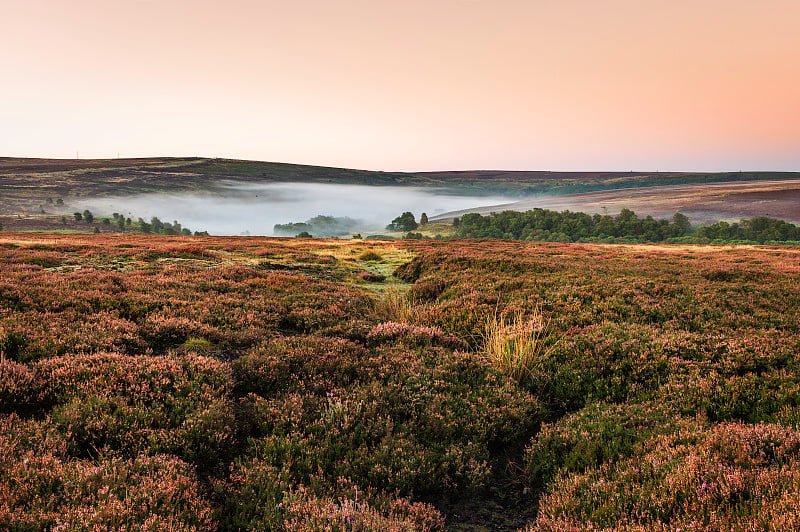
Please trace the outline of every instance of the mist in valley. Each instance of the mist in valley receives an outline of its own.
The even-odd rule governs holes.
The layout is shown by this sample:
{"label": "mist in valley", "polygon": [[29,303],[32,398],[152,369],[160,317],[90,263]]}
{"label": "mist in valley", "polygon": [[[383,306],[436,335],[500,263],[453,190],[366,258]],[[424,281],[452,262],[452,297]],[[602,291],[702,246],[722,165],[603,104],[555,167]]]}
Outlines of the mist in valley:
{"label": "mist in valley", "polygon": [[379,232],[402,212],[411,211],[417,219],[423,211],[430,217],[446,212],[511,202],[511,198],[496,195],[476,196],[462,195],[450,190],[409,187],[301,183],[277,183],[259,184],[228,182],[212,192],[200,192],[188,194],[151,193],[132,196],[83,198],[70,200],[70,206],[81,210],[88,209],[98,216],[109,216],[115,212],[134,219],[157,217],[166,222],[177,221],[194,231],[206,231],[214,235],[274,235],[273,227],[277,224],[305,222],[317,216],[346,217],[353,219],[353,232]]}

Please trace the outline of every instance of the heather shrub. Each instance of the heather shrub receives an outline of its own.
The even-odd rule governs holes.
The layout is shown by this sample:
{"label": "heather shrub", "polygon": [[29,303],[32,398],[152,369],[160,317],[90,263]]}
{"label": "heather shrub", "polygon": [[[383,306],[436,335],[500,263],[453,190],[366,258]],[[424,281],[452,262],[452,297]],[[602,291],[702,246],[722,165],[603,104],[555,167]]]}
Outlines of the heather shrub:
{"label": "heather shrub", "polygon": [[457,337],[446,334],[439,327],[425,327],[402,322],[382,322],[372,328],[366,335],[366,340],[371,344],[380,343],[389,340],[400,340],[408,343],[413,346],[435,345],[455,349],[467,349],[467,343]]}
{"label": "heather shrub", "polygon": [[358,380],[371,377],[371,369],[375,367],[375,363],[368,351],[358,344],[343,339],[314,336],[298,336],[278,339],[265,343],[251,350],[245,355],[233,362],[238,394],[255,393],[267,397],[277,393],[287,393],[297,390],[307,389],[315,393],[323,394],[327,391],[348,386]]}
{"label": "heather shrub", "polygon": [[423,256],[417,256],[409,262],[398,267],[395,271],[393,275],[403,281],[410,282],[414,282],[418,280],[424,270],[424,267],[428,262],[435,261],[435,257]]}
{"label": "heather shrub", "polygon": [[383,275],[370,272],[365,272],[358,273],[358,276],[361,280],[369,282],[382,282],[387,278]]}
{"label": "heather shrub", "polygon": [[543,425],[541,430],[533,439],[525,451],[525,462],[527,481],[536,489],[542,489],[558,474],[566,475],[583,472],[587,469],[604,464],[612,464],[633,454],[639,443],[658,433],[669,432],[676,422],[673,412],[661,404],[618,404],[597,403],[561,418],[557,422]]}
{"label": "heather shrub", "polygon": [[206,470],[215,468],[233,452],[238,430],[229,397],[232,386],[230,371],[225,364],[204,357],[188,356],[180,359],[169,357],[130,357],[106,354],[89,356],[46,359],[36,364],[37,378],[43,382],[42,393],[43,400],[53,405],[52,422],[68,438],[70,454],[79,457],[94,457],[106,451],[117,451],[126,456],[157,453],[174,453]]}
{"label": "heather shrub", "polygon": [[14,415],[0,419],[0,528],[11,530],[116,530],[140,528],[147,530],[215,530],[210,502],[203,497],[201,488],[190,466],[173,457],[161,456],[131,458],[101,457],[98,461],[74,460],[64,457],[64,444],[59,444],[60,437],[50,429],[46,421],[23,421]]}
{"label": "heather shrub", "polygon": [[286,513],[284,499],[292,485],[287,473],[263,461],[252,459],[237,459],[231,470],[229,483],[221,483],[217,485],[218,495],[223,501],[219,517],[224,530],[279,530],[283,525]]}
{"label": "heather shrub", "polygon": [[165,258],[174,258],[200,260],[215,260],[219,258],[219,254],[197,246],[168,246],[163,248],[150,250],[143,252],[138,255],[139,260],[148,261],[152,261]]}
{"label": "heather shrub", "polygon": [[421,302],[431,302],[436,300],[446,290],[446,283],[442,280],[429,280],[425,282],[419,281],[414,284],[408,294],[409,300]]}
{"label": "heather shrub", "polygon": [[319,530],[342,531],[358,530],[396,532],[431,531],[444,529],[444,518],[432,507],[419,503],[411,503],[403,499],[394,500],[377,508],[364,501],[343,496],[335,497],[320,497],[312,495],[306,490],[299,490],[290,494],[285,504],[286,510],[284,525],[287,531],[298,532],[315,532]]}
{"label": "heather shrub", "polygon": [[542,501],[538,518],[530,530],[592,529],[605,528],[624,529],[789,530],[800,526],[797,513],[791,509],[800,501],[800,478],[796,473],[800,464],[800,433],[777,425],[753,425],[726,423],[709,426],[704,422],[688,421],[675,433],[653,437],[643,444],[640,452],[617,464],[605,464],[576,475],[559,477]]}
{"label": "heather shrub", "polygon": [[257,460],[238,463],[231,476],[231,483],[223,488],[233,492],[224,511],[223,524],[225,529],[252,530],[283,529],[295,531],[342,530],[432,531],[444,529],[444,517],[429,505],[384,495],[379,492],[361,491],[348,480],[338,479],[332,495],[321,495],[311,488],[291,485],[284,472]]}
{"label": "heather shrub", "polygon": [[[250,392],[243,405],[247,412],[246,418],[259,420],[250,429],[254,436],[247,454],[273,468],[287,467],[292,482],[308,484],[319,470],[323,487],[343,476],[365,487],[396,490],[406,494],[415,493],[441,494],[448,489],[475,490],[484,488],[488,480],[491,449],[520,440],[539,420],[542,412],[535,398],[502,381],[477,355],[426,346],[416,353],[400,346],[357,350],[343,341],[300,338],[276,342],[264,353],[252,354],[234,362],[243,393]],[[335,353],[325,352],[333,346],[341,350]]]}
{"label": "heather shrub", "polygon": [[26,337],[23,331],[19,330],[11,330],[4,328],[0,328],[0,360],[18,361],[25,358],[20,356],[27,341]]}
{"label": "heather shrub", "polygon": [[[197,466],[200,471],[204,473],[219,469],[230,461],[236,452],[238,444],[238,425],[235,411],[232,403],[225,399],[216,399],[202,407],[195,410],[183,420],[180,426],[168,435],[167,443],[162,446],[170,452]],[[156,443],[155,448],[160,447]]]}
{"label": "heather shrub", "polygon": [[33,371],[28,367],[9,360],[0,360],[0,413],[5,412],[28,410],[37,403],[39,392]]}

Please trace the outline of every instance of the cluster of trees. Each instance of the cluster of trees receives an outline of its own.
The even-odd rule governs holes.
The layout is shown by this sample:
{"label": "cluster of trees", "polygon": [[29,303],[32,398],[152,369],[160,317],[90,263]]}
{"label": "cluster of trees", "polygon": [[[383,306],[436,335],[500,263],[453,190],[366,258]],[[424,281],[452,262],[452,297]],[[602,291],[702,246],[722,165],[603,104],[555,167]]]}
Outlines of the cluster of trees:
{"label": "cluster of trees", "polygon": [[408,232],[416,230],[419,226],[427,224],[428,220],[426,213],[422,213],[419,224],[416,220],[412,212],[405,212],[394,219],[391,223],[386,226],[386,230],[393,231]]}
{"label": "cluster of trees", "polygon": [[149,234],[175,235],[196,236],[208,236],[208,232],[204,231],[203,232],[195,231],[194,233],[188,228],[183,227],[176,219],[173,223],[163,222],[157,217],[152,217],[149,223],[140,217],[138,220],[138,224],[142,233]]}
{"label": "cluster of trees", "polygon": [[276,236],[287,236],[310,237],[313,235],[320,237],[334,237],[348,235],[361,225],[361,221],[346,217],[336,217],[332,216],[318,215],[304,222],[299,222],[283,224],[274,224],[273,231]]}
{"label": "cluster of trees", "polygon": [[131,218],[127,218],[120,214],[115,212],[112,216],[118,226],[120,230],[124,230],[125,227],[132,227],[132,222]]}
{"label": "cluster of trees", "polygon": [[87,209],[83,211],[83,213],[79,212],[75,212],[73,215],[76,222],[84,221],[88,224],[92,223],[94,219],[94,215],[92,214],[90,210]]}
{"label": "cluster of trees", "polygon": [[773,242],[800,241],[800,228],[783,220],[761,216],[731,224],[721,221],[711,225],[698,228],[695,235],[698,240],[734,242],[755,242],[760,243]]}
{"label": "cluster of trees", "polygon": [[527,212],[506,211],[485,216],[475,213],[471,213],[455,219],[456,236],[462,238],[493,238],[523,240],[572,242],[598,240],[613,238],[624,238],[650,242],[659,242],[672,238],[688,235],[692,229],[687,216],[677,212],[671,220],[657,220],[650,216],[639,218],[632,210],[624,209],[616,216],[583,213],[566,211],[560,212],[542,209],[535,209]]}

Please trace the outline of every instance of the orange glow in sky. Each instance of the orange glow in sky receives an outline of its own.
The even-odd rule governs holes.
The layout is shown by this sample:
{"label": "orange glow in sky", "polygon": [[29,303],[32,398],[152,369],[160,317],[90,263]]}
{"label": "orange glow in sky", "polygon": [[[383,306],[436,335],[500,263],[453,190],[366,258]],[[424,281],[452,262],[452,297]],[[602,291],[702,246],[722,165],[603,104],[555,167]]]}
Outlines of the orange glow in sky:
{"label": "orange glow in sky", "polygon": [[800,4],[797,0],[284,0],[280,1],[128,0],[0,0],[0,156],[85,157],[200,155],[387,170],[490,169],[559,170],[800,170]]}

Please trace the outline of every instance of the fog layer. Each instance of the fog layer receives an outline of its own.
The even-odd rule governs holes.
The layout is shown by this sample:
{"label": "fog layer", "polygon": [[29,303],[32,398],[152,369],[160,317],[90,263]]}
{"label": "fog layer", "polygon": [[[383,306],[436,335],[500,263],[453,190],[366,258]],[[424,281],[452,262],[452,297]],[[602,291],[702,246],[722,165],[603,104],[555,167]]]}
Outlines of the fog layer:
{"label": "fog layer", "polygon": [[358,231],[379,231],[404,211],[411,211],[418,220],[423,211],[430,217],[449,211],[467,209],[484,205],[508,202],[512,199],[501,196],[469,196],[454,194],[449,191],[422,188],[302,183],[287,183],[257,184],[229,183],[214,193],[171,194],[156,193],[121,197],[84,198],[69,203],[91,210],[96,216],[110,216],[114,211],[134,219],[141,217],[147,220],[154,216],[169,222],[175,220],[194,231],[206,231],[214,235],[272,235],[274,225],[295,222],[303,222],[317,215],[348,217],[359,220]]}

